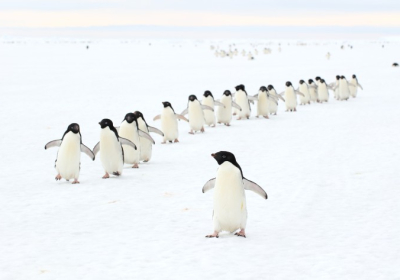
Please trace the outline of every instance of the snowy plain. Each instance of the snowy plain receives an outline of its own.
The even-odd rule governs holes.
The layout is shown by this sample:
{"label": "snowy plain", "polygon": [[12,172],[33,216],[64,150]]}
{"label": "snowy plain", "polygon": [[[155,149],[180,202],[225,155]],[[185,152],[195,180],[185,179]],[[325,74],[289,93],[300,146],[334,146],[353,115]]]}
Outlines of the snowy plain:
{"label": "snowy plain", "polygon": [[[305,45],[283,42],[279,53],[277,41],[223,41],[144,40],[126,41],[21,40],[13,42],[3,40],[0,44],[1,143],[0,232],[0,280],[29,279],[382,279],[400,279],[400,69],[391,67],[392,62],[399,62],[400,44],[356,41],[353,48],[340,49],[341,41],[320,42],[311,40]],[[83,143],[92,149],[99,139],[101,118],[111,118],[117,126],[128,112],[141,111],[149,124],[159,128],[161,123],[151,121],[162,109],[161,101],[170,101],[178,114],[186,107],[188,95],[195,94],[200,99],[205,90],[210,90],[217,100],[227,88],[234,92],[234,85],[245,84],[248,94],[256,94],[260,86],[271,84],[280,92],[288,80],[297,86],[300,79],[314,78],[318,75],[333,83],[336,74],[343,74],[349,79],[355,73],[364,89],[357,98],[342,102],[334,100],[332,94],[328,103],[299,106],[296,113],[284,112],[284,103],[279,103],[278,114],[268,120],[254,118],[255,106],[250,120],[232,122],[232,127],[207,128],[204,134],[188,135],[188,123],[179,122],[180,143],[161,145],[161,137],[153,134],[156,143],[151,161],[135,169],[126,166],[121,177],[104,180],[99,155],[94,162],[82,153],[80,184],[73,185],[65,181],[56,182],[54,164],[58,148],[43,150],[46,142],[61,138],[69,123],[80,123]],[[246,191],[248,210],[247,239],[224,233],[217,239],[206,239],[204,235],[212,233],[212,192],[204,194],[200,191],[205,182],[215,176],[218,165],[210,154],[222,150],[233,151],[246,177],[262,186],[268,194],[268,201]],[[252,62],[240,55],[232,59],[215,57],[210,45],[226,49],[233,43],[238,50],[253,50],[252,43],[258,43],[259,54]],[[264,46],[273,49],[270,55],[261,54]],[[324,57],[328,51],[332,55],[330,61]]]}

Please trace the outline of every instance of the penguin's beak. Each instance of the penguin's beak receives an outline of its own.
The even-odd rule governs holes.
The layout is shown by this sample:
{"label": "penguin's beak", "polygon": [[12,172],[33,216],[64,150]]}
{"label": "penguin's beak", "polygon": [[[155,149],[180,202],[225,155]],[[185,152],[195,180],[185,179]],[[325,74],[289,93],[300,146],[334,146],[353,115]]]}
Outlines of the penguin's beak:
{"label": "penguin's beak", "polygon": [[211,156],[215,158],[215,154],[211,154]]}

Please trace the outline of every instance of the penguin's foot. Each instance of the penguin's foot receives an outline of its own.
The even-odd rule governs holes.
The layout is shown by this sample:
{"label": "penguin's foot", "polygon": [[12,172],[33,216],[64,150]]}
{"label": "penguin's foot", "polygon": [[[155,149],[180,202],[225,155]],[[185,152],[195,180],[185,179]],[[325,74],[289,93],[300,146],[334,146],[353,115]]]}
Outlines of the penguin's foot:
{"label": "penguin's foot", "polygon": [[247,115],[246,118],[249,119],[249,115]]}
{"label": "penguin's foot", "polygon": [[172,143],[174,141],[169,141],[169,143]]}
{"label": "penguin's foot", "polygon": [[164,142],[161,142],[161,144],[166,144],[166,141],[162,141]]}
{"label": "penguin's foot", "polygon": [[269,119],[269,116],[267,115],[262,117],[265,117],[263,118]]}
{"label": "penguin's foot", "polygon": [[237,117],[237,120],[241,120],[240,116],[238,119]]}
{"label": "penguin's foot", "polygon": [[176,139],[175,138],[174,143],[178,143],[179,141],[180,140]]}
{"label": "penguin's foot", "polygon": [[294,109],[293,109],[295,113],[297,111],[295,107]]}
{"label": "penguin's foot", "polygon": [[221,124],[221,122],[218,122],[218,124]]}
{"label": "penguin's foot", "polygon": [[226,126],[230,126],[230,123],[225,123]]}
{"label": "penguin's foot", "polygon": [[80,183],[77,179],[73,179],[75,180],[71,183],[74,184],[79,184]]}
{"label": "penguin's foot", "polygon": [[[132,167],[133,168],[139,168],[139,166],[136,162]],[[114,175],[115,175],[115,174],[114,173]],[[117,174],[117,176],[118,176],[118,175]]]}
{"label": "penguin's foot", "polygon": [[106,174],[101,178],[106,179],[110,177],[107,171]]}
{"label": "penguin's foot", "polygon": [[204,133],[205,129],[204,131],[204,127],[202,127],[200,131],[203,133]]}
{"label": "penguin's foot", "polygon": [[233,113],[233,115],[236,115],[236,113]]}
{"label": "penguin's foot", "polygon": [[240,236],[246,238],[245,231],[246,230],[242,229],[240,231],[235,233],[235,235]]}
{"label": "penguin's foot", "polygon": [[113,175],[118,176],[122,175],[118,172],[113,172]]}
{"label": "penguin's foot", "polygon": [[147,162],[151,159],[147,159],[142,162],[144,162],[148,163]]}
{"label": "penguin's foot", "polygon": [[62,178],[60,174],[58,174],[55,178],[56,181],[63,179]]}
{"label": "penguin's foot", "polygon": [[194,135],[195,134],[192,130],[188,133]]}
{"label": "penguin's foot", "polygon": [[208,235],[207,235],[204,237],[211,238],[215,238],[213,237],[218,238],[219,238],[218,234],[220,234],[216,231],[213,232],[215,233]]}

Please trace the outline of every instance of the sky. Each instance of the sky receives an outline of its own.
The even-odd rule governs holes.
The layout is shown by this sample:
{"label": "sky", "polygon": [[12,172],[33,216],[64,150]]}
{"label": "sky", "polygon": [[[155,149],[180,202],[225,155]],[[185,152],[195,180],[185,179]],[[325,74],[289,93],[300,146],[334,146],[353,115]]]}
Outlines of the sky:
{"label": "sky", "polygon": [[370,1],[352,0],[318,1],[314,0],[304,1],[285,0],[273,1],[252,0],[240,1],[216,0],[152,0],[144,1],[110,0],[13,0],[0,0],[0,30],[13,30],[20,28],[83,28],[121,26],[193,27],[249,27],[254,26],[263,27],[336,27],[340,28],[353,27],[371,27],[381,30],[388,29],[393,34],[398,27],[400,30],[400,1],[392,0]]}

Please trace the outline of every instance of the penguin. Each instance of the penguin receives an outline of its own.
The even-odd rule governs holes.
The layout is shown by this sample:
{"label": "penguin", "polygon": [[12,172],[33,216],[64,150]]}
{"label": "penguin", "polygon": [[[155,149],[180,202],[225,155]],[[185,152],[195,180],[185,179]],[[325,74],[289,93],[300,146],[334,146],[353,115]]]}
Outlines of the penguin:
{"label": "penguin", "polygon": [[190,130],[189,134],[195,134],[195,132],[199,131],[204,132],[204,125],[205,121],[204,114],[203,110],[207,110],[214,111],[214,109],[206,105],[202,105],[199,101],[195,95],[190,95],[188,98],[188,105],[186,109],[180,114],[184,117],[187,113],[189,117],[189,122]]}
{"label": "penguin", "polygon": [[362,85],[361,87],[361,84],[359,84],[358,80],[355,74],[354,75],[353,73],[352,78],[348,84],[353,86],[349,86],[350,94],[354,99],[357,95],[357,91],[359,86],[363,91]]}
{"label": "penguin", "polygon": [[236,91],[235,96],[235,102],[240,106],[242,110],[240,111],[235,111],[238,116],[237,120],[240,120],[245,118],[249,119],[251,113],[251,109],[249,100],[256,100],[256,98],[250,97],[248,96],[244,85],[242,85],[242,84],[235,87]]}
{"label": "penguin", "polygon": [[223,123],[224,125],[229,126],[232,119],[232,107],[233,107],[238,110],[241,111],[241,107],[236,103],[232,100],[232,95],[230,91],[229,90],[225,90],[220,100],[219,100],[221,104],[225,105],[224,106],[220,106],[218,107],[217,116],[217,121],[219,124]]}
{"label": "penguin", "polygon": [[183,116],[175,113],[175,112],[170,102],[164,101],[166,102],[162,102],[164,108],[163,109],[162,113],[159,115],[155,116],[153,120],[155,121],[159,119],[161,120],[161,129],[164,134],[164,136],[162,144],[165,144],[168,140],[171,144],[173,142],[177,143],[179,142],[178,137],[179,136],[178,129],[178,119],[181,119],[185,121],[190,122]]}
{"label": "penguin", "polygon": [[123,145],[124,153],[124,164],[133,164],[132,168],[139,168],[139,166],[141,151],[140,138],[148,141],[153,144],[155,143],[152,137],[147,133],[139,129],[136,115],[133,113],[127,113],[118,130],[119,136],[129,140],[136,145],[136,149],[135,149],[128,145]]}
{"label": "penguin", "polygon": [[[135,111],[134,113],[136,116],[138,124],[140,130],[145,132],[148,134],[151,132],[156,133],[164,137],[164,133],[160,130],[154,127],[148,125],[144,118],[143,114],[139,111]],[[140,155],[140,160],[146,162],[150,161],[152,154],[152,143],[146,139],[145,139],[141,137],[139,138],[141,150]]]}
{"label": "penguin", "polygon": [[310,100],[311,100],[307,84],[304,80],[300,80],[299,83],[300,84],[298,90],[299,92],[303,93],[304,96],[300,96],[300,105],[303,105],[310,104]]}
{"label": "penguin", "polygon": [[[207,90],[208,91],[205,91],[203,95],[204,97],[201,103],[204,105],[209,106],[209,107],[214,109],[214,107],[215,105],[220,106],[224,106],[223,104],[216,100],[214,100],[214,98],[211,92]],[[216,118],[214,112],[215,111],[205,110],[204,112],[204,116],[205,122],[208,126],[213,127],[215,127],[216,123]]]}
{"label": "penguin", "polygon": [[[270,95],[270,96],[275,97],[275,100],[278,100],[278,98],[284,101],[285,103],[285,99],[282,96],[278,94],[272,85],[268,85],[268,87],[267,88]],[[277,115],[277,110],[278,102],[270,102],[269,105],[269,111],[271,115],[273,115],[271,114]]]}
{"label": "penguin", "polygon": [[392,64],[392,67],[399,67],[399,64],[395,62]]}
{"label": "penguin", "polygon": [[58,173],[54,180],[60,180],[63,178],[67,180],[74,179],[73,184],[79,183],[80,163],[80,153],[82,152],[89,156],[92,160],[96,159],[94,153],[86,146],[82,142],[82,138],[79,125],[76,123],[71,123],[67,128],[61,139],[51,141],[45,145],[45,149],[56,147],[60,147],[58,151],[57,156],[55,163],[55,167]]}
{"label": "penguin", "polygon": [[318,97],[317,89],[318,87],[316,83],[311,79],[309,79],[308,82],[309,88],[310,100],[314,102],[319,102]]}
{"label": "penguin", "polygon": [[348,101],[350,94],[349,85],[345,77],[346,76],[341,76],[339,84],[339,100],[343,101],[344,100]]}
{"label": "penguin", "polygon": [[334,93],[334,98],[338,100],[339,100],[339,89],[340,75],[336,75],[336,81],[329,84],[329,87],[333,89]]}
{"label": "penguin", "polygon": [[109,119],[103,119],[99,124],[101,127],[100,140],[95,146],[93,150],[95,156],[101,149],[100,157],[103,167],[105,171],[105,175],[101,178],[105,179],[109,178],[110,173],[116,176],[120,176],[122,173],[124,161],[124,150],[122,145],[128,145],[136,150],[136,145],[129,140],[119,136],[117,129],[113,126],[113,122]]}
{"label": "penguin", "polygon": [[286,83],[286,88],[284,92],[280,93],[280,95],[284,94],[285,98],[286,112],[291,111],[292,111],[296,112],[297,102],[297,98],[296,94],[303,96],[305,95],[301,93],[294,89],[291,82],[289,81],[287,82]]}
{"label": "penguin", "polygon": [[258,194],[265,199],[268,198],[267,193],[257,184],[245,178],[241,168],[237,162],[235,157],[232,153],[225,151],[221,151],[211,155],[217,162],[219,166],[216,177],[209,180],[203,187],[202,192],[204,193],[214,188],[213,209],[213,219],[214,233],[206,236],[206,237],[210,238],[214,237],[218,238],[221,231],[225,231],[234,232],[240,230],[234,235],[246,237],[245,232],[247,218],[247,212],[245,190],[251,190]]}
{"label": "penguin", "polygon": [[318,98],[320,103],[324,102],[328,102],[329,97],[329,93],[328,89],[330,89],[330,88],[326,83],[324,79],[320,79],[319,82],[318,88],[317,90],[318,94]]}
{"label": "penguin", "polygon": [[269,94],[268,90],[265,86],[261,86],[258,93],[254,97],[258,97],[257,109],[257,113],[256,117],[262,116],[265,118],[269,119],[269,113],[270,103],[273,102],[277,104],[277,100]]}

